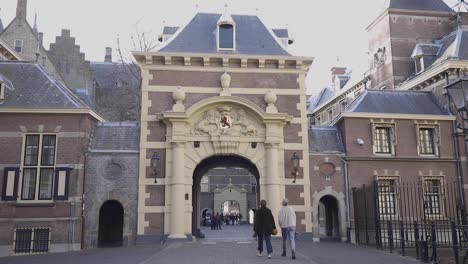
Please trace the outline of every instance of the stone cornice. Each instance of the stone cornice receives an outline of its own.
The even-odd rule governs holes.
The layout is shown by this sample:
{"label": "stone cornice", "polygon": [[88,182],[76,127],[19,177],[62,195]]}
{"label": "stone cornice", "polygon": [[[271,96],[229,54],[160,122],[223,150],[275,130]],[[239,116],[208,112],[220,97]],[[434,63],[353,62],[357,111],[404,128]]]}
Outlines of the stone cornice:
{"label": "stone cornice", "polygon": [[451,59],[447,59],[439,64],[431,67],[422,73],[409,80],[406,81],[400,84],[396,89],[401,90],[420,89],[428,86],[437,81],[441,79],[445,73],[449,73],[451,71],[460,69],[464,69],[468,68],[468,61],[466,60]]}
{"label": "stone cornice", "polygon": [[451,115],[432,115],[410,114],[404,114],[382,113],[374,113],[354,112],[345,112],[341,114],[341,118],[338,119],[340,119],[344,117],[359,118],[370,118],[393,119],[400,119],[421,120],[445,120],[449,121],[456,120],[456,117]]}
{"label": "stone cornice", "polygon": [[196,53],[177,53],[155,52],[132,52],[133,55],[137,61],[142,67],[154,65],[175,66],[181,66],[198,67],[202,68],[207,67],[219,68],[246,69],[263,69],[266,71],[274,69],[279,70],[297,70],[302,73],[307,73],[314,60],[314,57],[286,56],[252,55],[234,54],[218,54]]}

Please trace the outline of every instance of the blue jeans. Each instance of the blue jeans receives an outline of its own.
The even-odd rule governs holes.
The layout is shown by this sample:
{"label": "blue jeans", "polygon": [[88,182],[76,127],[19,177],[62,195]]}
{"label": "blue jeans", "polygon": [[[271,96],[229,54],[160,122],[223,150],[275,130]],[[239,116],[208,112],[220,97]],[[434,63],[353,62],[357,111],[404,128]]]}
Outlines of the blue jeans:
{"label": "blue jeans", "polygon": [[263,240],[265,240],[266,245],[267,249],[267,253],[270,254],[273,252],[271,241],[271,235],[267,234],[258,234],[258,250],[260,253],[263,252]]}
{"label": "blue jeans", "polygon": [[281,230],[283,241],[283,252],[286,252],[286,242],[288,239],[289,238],[291,250],[293,252],[295,252],[295,234],[296,230],[295,227],[289,227],[287,228],[281,228]]}

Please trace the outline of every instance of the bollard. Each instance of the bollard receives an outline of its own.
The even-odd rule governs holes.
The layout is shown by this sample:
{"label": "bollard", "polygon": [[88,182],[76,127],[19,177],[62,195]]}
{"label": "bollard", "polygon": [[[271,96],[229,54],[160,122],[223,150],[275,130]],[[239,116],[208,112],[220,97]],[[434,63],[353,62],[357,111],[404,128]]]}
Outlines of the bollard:
{"label": "bollard", "polygon": [[429,251],[428,242],[426,241],[422,241],[418,242],[420,243],[419,250],[420,248],[420,258],[421,262],[426,263],[430,262],[429,261]]}

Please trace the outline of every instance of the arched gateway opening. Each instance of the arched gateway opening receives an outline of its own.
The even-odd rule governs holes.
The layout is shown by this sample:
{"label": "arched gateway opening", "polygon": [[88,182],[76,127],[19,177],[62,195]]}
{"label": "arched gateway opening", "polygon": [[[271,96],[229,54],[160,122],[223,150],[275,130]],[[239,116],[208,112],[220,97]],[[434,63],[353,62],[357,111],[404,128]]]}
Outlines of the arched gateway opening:
{"label": "arched gateway opening", "polygon": [[[212,215],[223,214],[224,217],[237,216],[238,222],[240,221],[244,224],[249,224],[249,212],[257,207],[259,200],[259,172],[255,165],[250,161],[242,157],[235,155],[217,155],[208,158],[199,163],[195,169],[193,176],[192,197],[193,212],[192,215],[192,236],[200,237],[200,229],[203,224],[207,222],[206,215],[203,219],[203,212],[200,208],[211,208]],[[211,180],[212,184],[206,178],[208,174],[216,180]],[[246,175],[249,175],[254,180],[246,181]]]}
{"label": "arched gateway opening", "polygon": [[101,207],[99,215],[99,223],[98,246],[101,247],[114,247],[121,246],[123,241],[123,230],[124,214],[124,210],[121,204],[118,201],[112,200],[104,203]]}
{"label": "arched gateway opening", "polygon": [[340,239],[339,213],[338,203],[335,197],[327,195],[320,199],[318,211],[319,225],[319,234],[321,238],[326,240],[329,239],[331,240]]}

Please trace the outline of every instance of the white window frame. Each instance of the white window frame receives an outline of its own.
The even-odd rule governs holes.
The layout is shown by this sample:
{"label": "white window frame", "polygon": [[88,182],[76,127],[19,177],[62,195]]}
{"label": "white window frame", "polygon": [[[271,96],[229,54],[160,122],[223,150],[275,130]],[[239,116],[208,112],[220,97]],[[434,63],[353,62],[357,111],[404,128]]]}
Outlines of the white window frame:
{"label": "white window frame", "polygon": [[[440,152],[439,151],[441,144],[440,132],[440,128],[438,124],[417,124],[416,127],[417,150],[418,155],[422,157],[438,157]],[[433,129],[433,145],[434,153],[432,154],[421,153],[421,148],[420,143],[421,145],[420,130],[422,129]]]}
{"label": "white window frame", "polygon": [[[235,23],[231,23],[223,22],[224,23],[219,23],[217,26],[217,45],[218,51],[235,51],[236,49],[236,25]],[[233,27],[233,48],[221,48],[220,45],[220,27],[223,25],[229,25]]]}
{"label": "white window frame", "polygon": [[[397,136],[396,135],[396,127],[395,123],[391,122],[380,122],[376,123],[372,123],[372,127],[371,134],[372,132],[373,150],[373,154],[376,156],[392,157],[395,156],[396,151],[395,153],[396,140]],[[377,152],[377,146],[376,141],[377,143],[376,134],[376,129],[382,127],[390,128],[389,129],[389,148],[390,152],[388,153],[383,153]]]}
{"label": "white window frame", "polygon": [[[19,53],[23,53],[24,47],[24,40],[20,39],[15,39],[14,44],[14,50]],[[17,48],[17,42],[20,42],[21,43],[20,48],[21,46],[21,50],[19,51],[15,48]]]}
{"label": "white window frame", "polygon": [[4,100],[5,98],[5,84],[1,82],[0,83],[0,100]]}
{"label": "white window frame", "polygon": [[437,180],[439,181],[440,185],[439,199],[438,203],[439,207],[438,206],[439,213],[437,214],[428,214],[425,207],[423,208],[423,212],[426,218],[436,218],[438,219],[445,216],[444,198],[445,194],[444,176],[422,176],[421,178],[423,191],[422,189],[423,197],[423,201],[425,205],[426,201],[426,181]]}
{"label": "white window frame", "polygon": [[[18,197],[19,195],[18,203],[54,203],[54,198],[55,182],[57,163],[58,135],[55,133],[24,133],[23,138],[21,162],[19,179],[18,188]],[[33,136],[35,135],[39,136],[39,145],[38,154],[37,165],[33,166],[24,165],[25,161],[26,141],[27,136]],[[39,199],[40,178],[40,174],[41,168],[53,169],[52,188],[51,199]],[[23,199],[23,185],[24,169],[27,168],[36,168],[36,173],[35,192],[34,199]],[[43,140],[44,136],[55,136],[55,150],[54,165],[52,166],[45,165],[43,166],[41,165],[42,159]]]}
{"label": "white window frame", "polygon": [[378,193],[379,201],[378,208],[379,212],[378,212],[380,217],[385,219],[386,218],[393,218],[399,215],[400,207],[399,209],[400,194],[399,190],[400,182],[400,178],[397,176],[378,176],[377,179],[377,184],[379,184],[379,181],[395,181],[395,194],[394,192],[395,197],[393,202],[394,204],[394,210],[395,210],[394,214],[384,214],[380,211],[381,209],[380,204],[381,206],[381,198],[380,189],[377,189]]}

